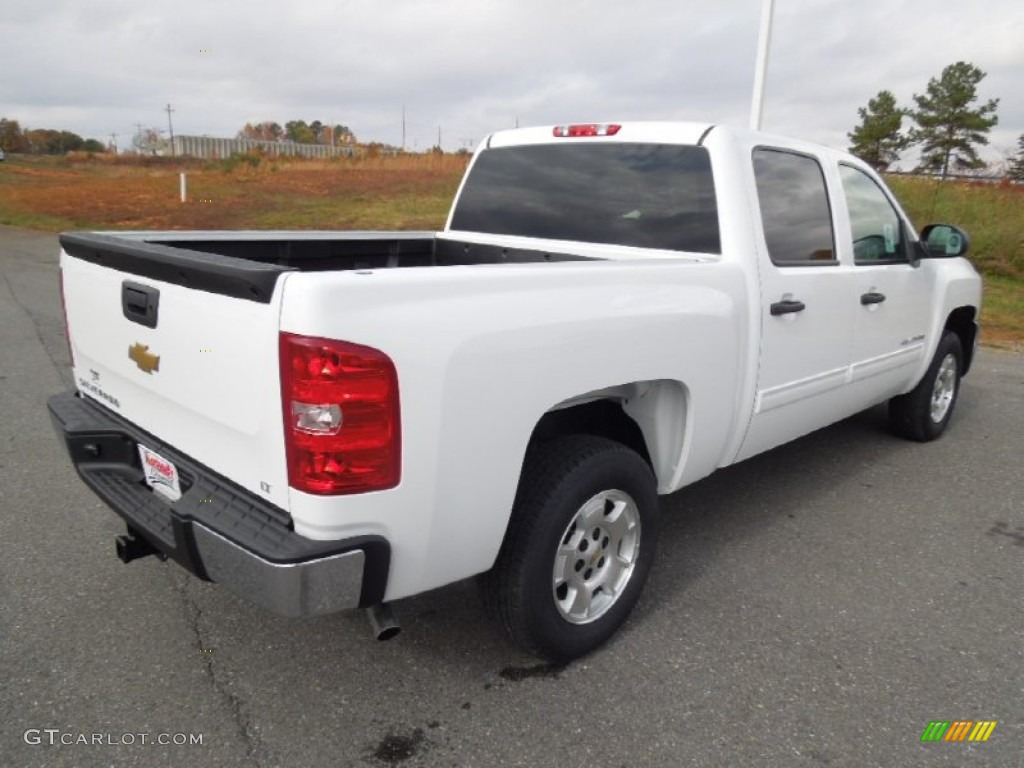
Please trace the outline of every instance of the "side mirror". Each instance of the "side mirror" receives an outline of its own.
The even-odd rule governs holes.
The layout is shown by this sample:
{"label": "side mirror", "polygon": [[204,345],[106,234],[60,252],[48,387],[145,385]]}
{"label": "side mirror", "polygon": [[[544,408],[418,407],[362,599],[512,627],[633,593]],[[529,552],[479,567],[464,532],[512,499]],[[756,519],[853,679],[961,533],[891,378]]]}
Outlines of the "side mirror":
{"label": "side mirror", "polygon": [[920,240],[922,246],[923,256],[935,258],[964,256],[969,250],[969,238],[967,233],[955,226],[943,224],[933,224],[927,226],[921,231]]}

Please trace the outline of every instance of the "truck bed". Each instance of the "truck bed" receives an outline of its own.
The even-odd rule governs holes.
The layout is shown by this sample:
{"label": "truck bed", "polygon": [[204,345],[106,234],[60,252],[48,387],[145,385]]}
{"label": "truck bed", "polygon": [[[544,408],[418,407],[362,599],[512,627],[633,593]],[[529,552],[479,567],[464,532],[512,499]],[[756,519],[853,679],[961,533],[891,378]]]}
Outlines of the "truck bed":
{"label": "truck bed", "polygon": [[279,275],[288,271],[306,272],[398,268],[458,266],[479,264],[532,263],[594,260],[578,255],[473,243],[443,238],[432,232],[246,232],[196,231],[188,232],[107,232],[61,233],[60,244],[67,253],[79,259],[143,277],[267,304]]}

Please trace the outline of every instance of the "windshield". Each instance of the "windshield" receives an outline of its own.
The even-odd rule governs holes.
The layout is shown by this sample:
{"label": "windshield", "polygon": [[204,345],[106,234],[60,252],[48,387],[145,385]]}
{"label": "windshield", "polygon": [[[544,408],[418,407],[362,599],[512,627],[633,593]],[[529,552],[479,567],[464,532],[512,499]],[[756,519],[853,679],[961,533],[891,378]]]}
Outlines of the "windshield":
{"label": "windshield", "polygon": [[451,229],[455,230],[706,253],[721,253],[715,192],[709,155],[703,147],[677,145],[587,142],[520,146],[485,150],[475,161],[453,214]]}

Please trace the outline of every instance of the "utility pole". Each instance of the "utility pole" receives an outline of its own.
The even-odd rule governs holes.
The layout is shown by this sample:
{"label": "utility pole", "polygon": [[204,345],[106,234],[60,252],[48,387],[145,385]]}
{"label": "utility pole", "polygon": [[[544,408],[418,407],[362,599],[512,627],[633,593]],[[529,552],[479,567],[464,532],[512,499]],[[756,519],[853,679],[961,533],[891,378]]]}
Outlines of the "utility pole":
{"label": "utility pole", "polygon": [[174,138],[171,114],[174,111],[169,103],[164,107],[168,115],[168,120],[170,140],[172,156],[173,157],[176,155],[174,142]]}
{"label": "utility pole", "polygon": [[763,109],[765,78],[769,54],[774,0],[763,0],[757,59],[755,70],[755,77],[750,119],[750,130],[760,130]]}
{"label": "utility pole", "polygon": [[403,103],[402,108],[402,145],[401,147],[403,151],[405,150],[406,140],[406,119],[405,106]]}
{"label": "utility pole", "polygon": [[118,151],[116,140],[118,135],[117,133],[111,133],[110,136],[114,154],[117,155]]}
{"label": "utility pole", "polygon": [[440,150],[442,146],[442,135],[441,126],[439,126],[438,129],[438,141],[437,145]]}

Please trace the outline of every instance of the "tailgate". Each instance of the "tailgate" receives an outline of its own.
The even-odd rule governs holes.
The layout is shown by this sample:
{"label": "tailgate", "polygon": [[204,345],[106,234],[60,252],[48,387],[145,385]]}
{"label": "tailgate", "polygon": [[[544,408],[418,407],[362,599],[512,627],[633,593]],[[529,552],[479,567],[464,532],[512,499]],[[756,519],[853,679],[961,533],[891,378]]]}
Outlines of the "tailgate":
{"label": "tailgate", "polygon": [[112,236],[62,235],[61,271],[76,385],[80,392],[188,456],[283,509],[288,510],[287,471],[283,435],[278,358],[278,325],[285,270],[206,254],[199,254]]}

